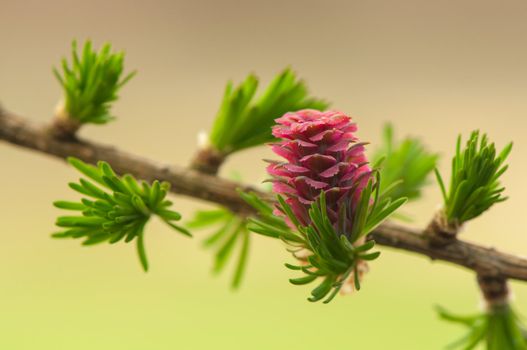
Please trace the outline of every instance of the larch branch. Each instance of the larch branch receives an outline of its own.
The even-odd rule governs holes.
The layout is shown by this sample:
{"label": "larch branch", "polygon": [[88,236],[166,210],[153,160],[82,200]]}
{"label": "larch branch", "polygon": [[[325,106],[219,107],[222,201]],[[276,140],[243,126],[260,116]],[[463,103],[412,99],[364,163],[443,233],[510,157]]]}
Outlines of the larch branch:
{"label": "larch branch", "polygon": [[[90,163],[95,163],[100,160],[108,161],[119,174],[129,173],[139,178],[150,181],[155,179],[170,182],[173,192],[222,205],[238,213],[249,214],[255,211],[239,197],[236,190],[253,191],[267,199],[273,200],[269,194],[259,192],[254,188],[182,167],[165,165],[120,150],[114,147],[78,139],[60,139],[50,133],[45,125],[37,125],[25,118],[0,110],[0,139],[9,143],[64,159],[73,156]],[[431,245],[421,230],[407,227],[391,222],[387,222],[376,229],[371,236],[378,244],[416,253],[427,256],[435,260],[443,260],[472,270],[481,275],[527,281],[527,259],[459,240],[455,240],[444,246],[439,247]]]}

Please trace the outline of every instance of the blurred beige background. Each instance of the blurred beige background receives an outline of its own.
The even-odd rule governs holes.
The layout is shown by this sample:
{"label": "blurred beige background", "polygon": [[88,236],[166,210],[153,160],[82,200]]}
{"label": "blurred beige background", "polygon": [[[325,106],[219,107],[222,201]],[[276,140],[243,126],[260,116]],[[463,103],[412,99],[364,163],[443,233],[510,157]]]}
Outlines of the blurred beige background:
{"label": "blurred beige background", "polygon": [[[120,119],[105,127],[89,126],[82,130],[83,136],[120,147],[162,161],[186,164],[193,153],[197,133],[211,125],[227,79],[241,80],[249,71],[257,73],[265,84],[286,65],[291,65],[308,83],[313,94],[331,100],[334,107],[354,115],[363,139],[378,143],[383,122],[393,121],[399,135],[418,135],[433,149],[444,154],[440,168],[446,173],[457,133],[480,128],[501,146],[511,139],[515,142],[510,169],[504,179],[510,199],[468,226],[463,237],[523,255],[527,249],[525,212],[527,155],[527,1],[387,1],[55,1],[0,0],[0,101],[7,108],[39,122],[48,121],[61,92],[50,71],[69,50],[70,40],[92,38],[98,46],[107,40],[127,52],[126,67],[140,72],[124,90],[113,111]],[[280,244],[255,237],[248,274],[242,289],[234,293],[228,289],[228,276],[210,277],[211,254],[199,247],[204,233],[197,232],[194,240],[186,239],[155,223],[148,229],[147,246],[152,270],[146,275],[140,269],[133,246],[122,245],[85,248],[75,241],[55,241],[49,238],[57,211],[50,206],[53,200],[74,197],[65,184],[78,176],[60,161],[0,143],[0,236],[0,348],[5,349],[308,349],[361,347],[367,349],[439,349],[463,333],[462,329],[438,321],[432,307],[438,303],[458,312],[476,312],[479,298],[472,273],[441,263],[430,263],[426,258],[384,249],[358,295],[335,300],[330,306],[305,302],[309,288],[289,286],[287,279],[292,274],[281,265],[289,258]],[[225,176],[237,169],[247,181],[260,181],[264,175],[261,158],[270,154],[262,148],[234,156],[224,169]],[[430,185],[422,202],[406,207],[418,226],[425,224],[440,201],[438,188]],[[178,197],[175,204],[187,216],[205,204]],[[515,291],[519,311],[527,312],[527,287],[516,282]]]}

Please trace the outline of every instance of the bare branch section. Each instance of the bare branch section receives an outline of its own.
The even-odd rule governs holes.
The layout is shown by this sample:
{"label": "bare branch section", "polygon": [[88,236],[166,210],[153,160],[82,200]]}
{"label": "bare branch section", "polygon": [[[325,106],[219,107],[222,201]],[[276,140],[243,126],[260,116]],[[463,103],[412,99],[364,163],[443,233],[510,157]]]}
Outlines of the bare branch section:
{"label": "bare branch section", "polygon": [[487,276],[499,277],[527,281],[527,259],[498,251],[493,248],[483,247],[479,245],[459,240],[455,240],[448,244],[443,246],[431,245],[425,235],[423,235],[421,230],[387,222],[376,229],[372,236],[378,244],[404,250],[410,251],[428,256],[433,260],[441,260],[450,262],[467,268],[473,270],[479,274]]}
{"label": "bare branch section", "polygon": [[144,158],[121,151],[111,146],[93,143],[78,139],[61,139],[53,136],[48,127],[35,125],[26,119],[9,113],[0,111],[0,139],[27,148],[65,159],[69,156],[74,156],[86,162],[94,164],[101,159],[111,164],[113,169],[120,174],[130,173],[138,178],[150,181],[157,180],[170,182],[172,192],[220,204],[225,206],[236,212],[251,212],[252,208],[245,203],[237,194],[236,189],[240,188],[245,191],[256,191],[250,187],[223,180],[217,177],[203,174],[197,171],[175,166],[160,164]]}
{"label": "bare branch section", "polygon": [[[109,162],[118,173],[130,173],[139,178],[151,181],[155,179],[171,183],[173,192],[226,206],[237,213],[248,214],[253,210],[237,194],[236,189],[259,192],[253,188],[181,167],[164,165],[121,151],[117,148],[81,140],[60,140],[50,135],[45,126],[35,125],[26,119],[0,110],[0,140],[61,158],[73,156],[91,163],[101,160]],[[445,246],[437,247],[431,245],[421,231],[392,223],[387,223],[382,225],[371,234],[378,244],[425,255],[433,259],[446,261],[473,270],[480,275],[491,276],[527,281],[527,260],[513,255],[499,252],[492,248],[486,248],[471,243],[455,240]],[[261,196],[270,199],[269,195],[261,193]]]}

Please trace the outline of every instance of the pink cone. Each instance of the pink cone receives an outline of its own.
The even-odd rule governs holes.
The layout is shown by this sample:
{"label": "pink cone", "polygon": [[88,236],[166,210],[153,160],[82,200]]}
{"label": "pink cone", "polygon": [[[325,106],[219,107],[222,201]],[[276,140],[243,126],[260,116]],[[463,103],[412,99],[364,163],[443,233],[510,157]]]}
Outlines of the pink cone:
{"label": "pink cone", "polygon": [[[277,125],[273,127],[273,135],[282,140],[272,145],[272,150],[278,155],[284,158],[285,162],[271,162],[267,169],[268,173],[273,177],[273,191],[283,196],[292,208],[298,219],[304,225],[310,225],[308,213],[309,206],[320,196],[321,191],[325,192],[328,211],[328,215],[336,228],[339,210],[345,210],[345,229],[347,233],[351,231],[353,215],[362,190],[367,184],[372,175],[371,171],[364,153],[364,143],[359,143],[354,134],[357,130],[356,124],[352,122],[350,117],[338,111],[301,110],[297,112],[290,112],[280,118],[276,119]],[[278,214],[284,216],[282,212],[278,210]]]}

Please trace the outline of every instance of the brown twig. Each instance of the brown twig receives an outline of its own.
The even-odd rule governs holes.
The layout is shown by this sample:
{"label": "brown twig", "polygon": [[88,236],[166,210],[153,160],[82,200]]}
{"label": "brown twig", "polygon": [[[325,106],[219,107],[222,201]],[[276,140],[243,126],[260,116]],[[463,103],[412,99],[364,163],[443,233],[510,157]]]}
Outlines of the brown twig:
{"label": "brown twig", "polygon": [[[156,179],[171,183],[173,192],[223,205],[238,213],[247,214],[254,211],[239,197],[236,190],[259,192],[253,188],[181,167],[164,165],[121,151],[117,148],[81,140],[63,140],[55,138],[47,132],[45,127],[35,125],[27,119],[5,112],[0,112],[0,139],[4,141],[61,158],[73,156],[91,163],[101,160],[109,162],[118,173],[131,173],[137,177],[150,181]],[[445,261],[468,268],[481,275],[513,279],[527,281],[527,259],[504,253],[467,242],[456,240],[442,247],[431,246],[422,231],[388,222],[382,225],[371,234],[378,244],[421,254],[431,258]],[[257,193],[265,199],[273,200],[267,193]]]}
{"label": "brown twig", "polygon": [[212,175],[216,175],[218,172],[220,167],[223,163],[225,159],[225,155],[218,151],[210,147],[205,147],[199,149],[194,156],[194,158],[192,159],[190,167],[194,170],[207,174]]}

